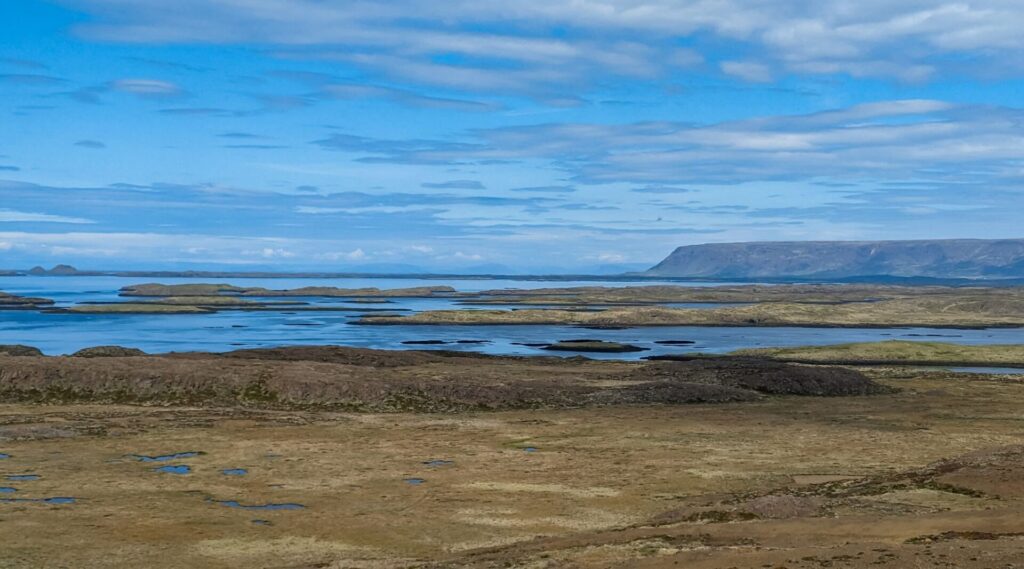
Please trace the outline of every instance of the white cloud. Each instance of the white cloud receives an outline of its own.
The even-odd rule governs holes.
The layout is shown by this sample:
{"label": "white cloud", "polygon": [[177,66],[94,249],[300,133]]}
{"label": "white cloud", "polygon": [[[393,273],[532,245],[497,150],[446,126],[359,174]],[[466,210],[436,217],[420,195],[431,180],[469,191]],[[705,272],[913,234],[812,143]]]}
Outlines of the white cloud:
{"label": "white cloud", "polygon": [[361,247],[354,250],[346,252],[336,252],[322,253],[317,255],[318,258],[328,261],[359,261],[366,260],[368,256]]}
{"label": "white cloud", "polygon": [[149,79],[120,79],[110,83],[110,87],[114,90],[133,94],[144,97],[170,97],[182,94],[182,89],[177,85],[173,83],[165,81]]}
{"label": "white cloud", "polygon": [[[135,0],[66,0],[93,12],[93,22],[79,28],[86,36],[118,41],[155,43],[170,42],[254,43],[280,46],[290,57],[314,55],[344,59],[380,73],[430,84],[519,91],[529,88],[578,85],[580,77],[613,74],[648,78],[675,65],[697,65],[724,40],[751,49],[764,63],[803,73],[837,73],[914,80],[928,79],[943,70],[958,72],[1014,72],[1022,69],[1024,11],[1016,0],[904,0],[899,2],[832,0],[809,2],[802,0],[519,0],[512,2],[405,0],[360,3],[324,2],[320,0],[180,0],[172,4]],[[435,56],[448,54],[517,63],[513,66],[438,63]],[[765,81],[761,70],[722,64],[724,71]],[[692,51],[678,49],[680,38],[694,39]],[[547,33],[552,27],[570,31],[558,37]]]}
{"label": "white cloud", "polygon": [[294,252],[285,249],[279,248],[266,247],[262,249],[254,251],[246,251],[242,253],[251,256],[258,256],[267,259],[277,259],[279,258],[284,259],[291,258],[296,256]]}
{"label": "white cloud", "polygon": [[749,82],[770,82],[773,78],[770,68],[766,65],[754,62],[734,61],[725,61],[720,64],[722,71],[728,75],[734,76]]}
{"label": "white cloud", "polygon": [[96,223],[92,220],[83,218],[39,213],[24,212],[7,209],[0,209],[0,222],[16,222],[39,223],[89,224]]}
{"label": "white cloud", "polygon": [[1010,108],[957,105],[935,100],[900,100],[875,102],[810,114],[770,116],[705,125],[660,121],[617,124],[560,123],[475,130],[476,142],[454,146],[444,143],[385,141],[372,147],[381,160],[402,163],[456,163],[488,159],[511,160],[545,159],[564,169],[576,181],[586,183],[628,182],[666,185],[826,179],[851,181],[880,180],[955,181],[996,184],[1020,180],[1024,167],[1024,111]]}

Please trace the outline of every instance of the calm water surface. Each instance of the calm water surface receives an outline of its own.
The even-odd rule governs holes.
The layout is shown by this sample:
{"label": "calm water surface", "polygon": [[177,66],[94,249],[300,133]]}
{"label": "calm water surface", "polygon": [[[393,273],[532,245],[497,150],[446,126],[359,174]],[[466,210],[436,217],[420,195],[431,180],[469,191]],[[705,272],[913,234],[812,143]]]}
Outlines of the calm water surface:
{"label": "calm water surface", "polygon": [[[815,345],[894,339],[938,341],[967,344],[1024,343],[1024,329],[944,330],[917,328],[904,329],[680,327],[633,328],[624,330],[591,330],[565,326],[374,326],[352,325],[365,310],[394,310],[417,311],[459,307],[450,298],[394,299],[392,303],[360,305],[340,299],[303,299],[315,304],[354,308],[353,312],[251,312],[229,311],[197,315],[109,315],[53,314],[24,311],[0,311],[0,344],[28,344],[54,356],[97,345],[120,345],[157,353],[176,351],[219,351],[270,346],[330,344],[387,349],[410,349],[402,341],[445,340],[483,340],[487,343],[445,344],[437,348],[502,354],[553,355],[549,352],[518,344],[543,343],[569,339],[586,338],[632,343],[649,351],[626,354],[587,354],[594,358],[633,359],[649,355],[691,352],[721,353],[748,347]],[[61,307],[83,302],[126,300],[116,294],[122,286],[157,280],[166,284],[213,282],[209,279],[156,279],[109,277],[0,277],[0,290],[14,294],[52,298]],[[458,280],[387,279],[222,279],[230,284],[278,289],[317,286],[396,288],[448,284],[460,291],[477,291],[489,289],[588,286],[624,286],[657,282],[552,282],[472,279]],[[693,340],[693,346],[667,346],[654,343],[666,340]],[[688,282],[686,286],[710,286]]]}

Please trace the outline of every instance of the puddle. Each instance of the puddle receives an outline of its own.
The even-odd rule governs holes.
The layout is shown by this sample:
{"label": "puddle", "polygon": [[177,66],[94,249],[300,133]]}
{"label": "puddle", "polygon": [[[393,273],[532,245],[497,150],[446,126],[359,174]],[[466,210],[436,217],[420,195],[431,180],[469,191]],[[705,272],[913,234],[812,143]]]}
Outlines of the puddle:
{"label": "puddle", "polygon": [[238,468],[234,468],[230,469],[225,469],[221,470],[221,474],[228,476],[244,476],[248,474],[248,472],[246,469]]}
{"label": "puddle", "polygon": [[271,524],[273,523],[268,520],[256,519],[254,519],[250,522],[256,525],[267,526],[273,525]]}
{"label": "puddle", "polygon": [[424,484],[427,480],[420,478],[407,478],[403,480],[408,484],[413,485],[420,485]]}
{"label": "puddle", "polygon": [[523,451],[529,453],[533,453],[538,451],[538,448],[534,447],[525,447],[524,446]]}
{"label": "puddle", "polygon": [[7,459],[11,458],[9,454],[1,453],[0,454],[0,460]]}
{"label": "puddle", "polygon": [[191,471],[191,467],[184,465],[169,465],[165,466],[154,468],[154,471],[171,474],[182,475],[189,474]]}
{"label": "puddle", "polygon": [[0,487],[0,493],[12,493],[17,492],[17,489],[12,487]]}
{"label": "puddle", "polygon": [[23,475],[9,475],[5,478],[10,481],[33,481],[40,480],[41,476],[34,474],[27,474]]}
{"label": "puddle", "polygon": [[234,500],[209,500],[215,503],[228,507],[247,510],[299,510],[307,508],[303,505],[294,503],[274,503],[259,505],[246,505]]}
{"label": "puddle", "polygon": [[444,460],[438,459],[436,460],[424,461],[423,464],[429,467],[434,467],[434,468],[454,465],[456,461],[448,460]]}
{"label": "puddle", "polygon": [[70,497],[51,497],[49,498],[0,498],[0,503],[35,503],[58,504],[62,505],[65,504],[72,504],[76,503],[76,498]]}
{"label": "puddle", "polygon": [[165,455],[151,456],[134,454],[129,456],[141,462],[163,462],[188,458],[191,458],[205,454],[198,451],[190,451],[188,452],[174,453]]}

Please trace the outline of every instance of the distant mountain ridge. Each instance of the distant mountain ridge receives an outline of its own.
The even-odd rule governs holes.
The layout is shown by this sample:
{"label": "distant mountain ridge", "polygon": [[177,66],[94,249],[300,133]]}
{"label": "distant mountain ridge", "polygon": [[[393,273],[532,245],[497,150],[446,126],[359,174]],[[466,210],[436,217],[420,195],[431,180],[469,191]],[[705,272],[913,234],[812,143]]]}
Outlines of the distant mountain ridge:
{"label": "distant mountain ridge", "polygon": [[947,278],[1024,278],[1024,239],[949,239],[944,240],[870,241],[814,241],[717,243],[679,247],[662,261],[643,274],[650,276],[675,277],[735,278],[739,279],[800,277],[826,279],[836,279],[871,276]]}

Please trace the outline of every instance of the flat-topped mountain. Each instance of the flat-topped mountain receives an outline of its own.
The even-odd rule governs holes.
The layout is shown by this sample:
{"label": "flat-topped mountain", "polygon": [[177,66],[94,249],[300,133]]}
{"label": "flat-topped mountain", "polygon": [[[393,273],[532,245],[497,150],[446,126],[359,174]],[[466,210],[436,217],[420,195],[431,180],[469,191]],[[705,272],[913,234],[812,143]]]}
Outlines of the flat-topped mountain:
{"label": "flat-topped mountain", "polygon": [[679,247],[665,259],[645,273],[650,276],[728,278],[773,278],[806,277],[836,279],[873,276],[948,278],[1024,278],[1024,239],[985,240],[981,239],[949,239],[951,240],[755,242],[708,244]]}

